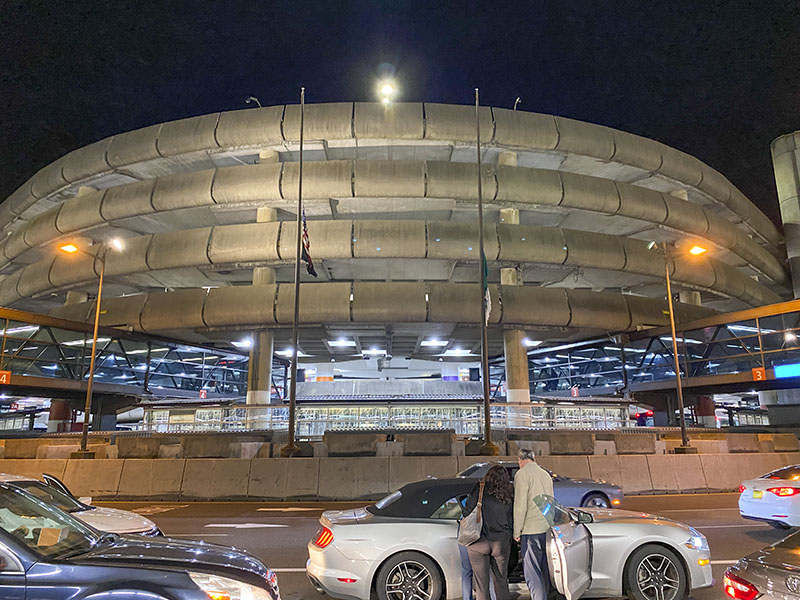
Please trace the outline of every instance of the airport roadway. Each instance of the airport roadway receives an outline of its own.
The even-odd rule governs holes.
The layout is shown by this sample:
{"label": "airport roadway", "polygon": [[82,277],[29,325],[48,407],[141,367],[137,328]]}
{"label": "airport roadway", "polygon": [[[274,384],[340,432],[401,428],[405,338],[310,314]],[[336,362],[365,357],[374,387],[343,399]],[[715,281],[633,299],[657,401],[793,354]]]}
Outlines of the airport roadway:
{"label": "airport roadway", "polygon": [[[235,546],[247,550],[257,556],[278,573],[282,599],[287,600],[313,600],[322,598],[305,579],[304,568],[307,557],[306,545],[318,529],[318,518],[323,510],[361,506],[366,503],[272,503],[246,502],[183,503],[109,502],[102,505],[132,510],[148,516],[169,536]],[[696,591],[692,596],[699,600],[726,598],[721,588],[721,581],[725,568],[742,556],[778,540],[786,534],[768,526],[741,519],[736,508],[738,494],[688,494],[675,496],[640,496],[627,498],[625,508],[658,514],[689,524],[700,530],[710,541],[715,587]],[[526,591],[520,597],[529,597]]]}

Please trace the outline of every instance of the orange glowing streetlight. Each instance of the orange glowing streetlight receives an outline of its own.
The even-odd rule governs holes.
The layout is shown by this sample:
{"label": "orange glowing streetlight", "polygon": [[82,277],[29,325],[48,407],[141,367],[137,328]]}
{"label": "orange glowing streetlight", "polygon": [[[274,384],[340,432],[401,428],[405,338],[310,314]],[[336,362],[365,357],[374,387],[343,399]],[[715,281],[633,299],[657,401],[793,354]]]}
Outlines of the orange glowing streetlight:
{"label": "orange glowing streetlight", "polygon": [[72,458],[94,458],[94,453],[88,451],[88,432],[91,409],[94,372],[101,301],[106,259],[106,251],[109,246],[118,251],[123,250],[123,244],[121,240],[115,238],[106,243],[101,244],[96,254],[87,251],[82,249],[74,243],[63,244],[59,249],[68,254],[73,254],[81,252],[90,256],[96,261],[100,261],[100,267],[92,341],[92,345],[84,411],[80,451],[73,453]]}

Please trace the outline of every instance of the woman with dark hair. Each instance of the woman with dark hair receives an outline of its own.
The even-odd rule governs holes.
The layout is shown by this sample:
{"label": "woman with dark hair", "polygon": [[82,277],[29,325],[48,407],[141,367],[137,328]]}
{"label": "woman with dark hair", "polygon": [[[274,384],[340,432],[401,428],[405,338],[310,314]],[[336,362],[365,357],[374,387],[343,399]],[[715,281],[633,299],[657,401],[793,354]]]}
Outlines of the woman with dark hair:
{"label": "woman with dark hair", "polygon": [[[491,572],[496,600],[508,600],[509,596],[507,573],[513,528],[513,486],[506,469],[499,465],[493,465],[484,478],[485,484],[482,503],[482,525],[480,538],[467,547],[468,555],[473,570],[476,600],[489,600],[490,570]],[[465,515],[470,513],[477,505],[480,486],[479,482],[470,492],[463,510]]]}

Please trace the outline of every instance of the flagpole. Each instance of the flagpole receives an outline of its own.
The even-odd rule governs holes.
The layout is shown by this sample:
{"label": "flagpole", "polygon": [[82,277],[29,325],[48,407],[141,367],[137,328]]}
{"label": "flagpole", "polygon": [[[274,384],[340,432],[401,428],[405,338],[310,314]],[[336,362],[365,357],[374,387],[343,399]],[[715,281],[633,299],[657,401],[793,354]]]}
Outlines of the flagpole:
{"label": "flagpole", "polygon": [[292,356],[289,397],[288,438],[288,444],[281,449],[281,457],[291,457],[299,455],[300,450],[295,441],[296,395],[298,353],[298,328],[300,285],[300,272],[302,225],[302,185],[303,163],[304,125],[304,101],[305,87],[300,87],[300,142],[298,180],[298,193],[296,227],[296,247],[294,281],[294,304],[291,351]]}
{"label": "flagpole", "polygon": [[479,89],[475,87],[475,104],[477,155],[478,203],[479,264],[481,289],[481,313],[480,317],[481,345],[481,375],[483,391],[484,426],[484,442],[480,449],[480,455],[497,455],[499,451],[497,446],[492,442],[491,431],[490,396],[488,357],[487,312],[487,304],[486,299],[488,292],[486,261],[484,245],[483,224],[482,173],[479,111]]}

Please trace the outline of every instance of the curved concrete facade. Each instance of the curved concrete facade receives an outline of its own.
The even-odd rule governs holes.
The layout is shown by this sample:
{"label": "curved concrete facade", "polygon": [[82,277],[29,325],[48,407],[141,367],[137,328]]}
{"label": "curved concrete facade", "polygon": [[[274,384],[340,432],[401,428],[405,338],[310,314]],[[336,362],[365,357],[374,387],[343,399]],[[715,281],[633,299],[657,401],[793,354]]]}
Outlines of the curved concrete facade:
{"label": "curved concrete facade", "polygon": [[[104,323],[147,331],[230,341],[241,331],[282,328],[291,322],[292,278],[298,174],[299,106],[287,105],[206,115],[152,126],[108,138],[72,152],[43,168],[0,205],[0,305],[55,311],[62,316],[88,319],[91,301],[60,307],[68,290],[93,294],[98,270],[91,257],[59,255],[56,247],[65,240],[81,239],[84,244],[125,237],[124,251],[108,254]],[[711,251],[704,257],[675,256],[669,263],[676,291],[691,292],[704,306],[680,306],[680,317],[778,302],[789,290],[781,235],[771,221],[722,175],[695,158],[653,140],[604,127],[555,116],[485,107],[480,111],[486,228],[484,235],[494,297],[491,320],[504,328],[523,329],[540,339],[561,339],[598,332],[627,330],[664,323],[664,257],[646,248],[649,240],[701,244]],[[475,341],[478,316],[477,189],[474,107],[436,104],[335,103],[306,106],[303,187],[313,256],[321,276],[301,293],[301,321],[327,337],[355,324],[410,339],[408,354],[419,353],[422,338],[435,334]],[[331,347],[308,342],[313,354],[325,354]]]}

